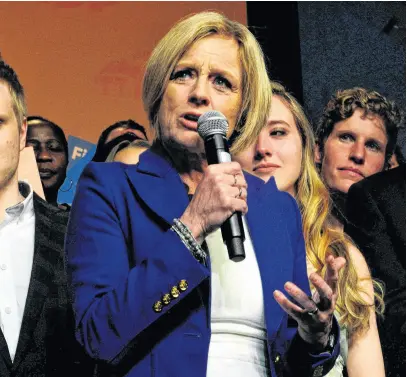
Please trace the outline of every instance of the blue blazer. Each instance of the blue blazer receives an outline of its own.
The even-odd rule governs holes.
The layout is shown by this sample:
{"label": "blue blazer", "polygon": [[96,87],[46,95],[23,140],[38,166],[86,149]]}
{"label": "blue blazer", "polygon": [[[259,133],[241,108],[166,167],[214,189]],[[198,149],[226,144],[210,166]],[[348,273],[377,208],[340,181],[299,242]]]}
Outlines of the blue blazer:
{"label": "blue blazer", "polygon": [[[68,273],[73,292],[74,307],[76,315],[76,336],[89,355],[98,361],[100,375],[115,376],[143,376],[205,377],[210,336],[210,269],[199,263],[170,228],[174,218],[180,218],[189,203],[186,190],[177,172],[165,159],[149,150],[141,155],[139,165],[128,165],[117,163],[90,163],[80,179],[71,211],[66,242]],[[287,365],[290,343],[296,333],[295,327],[273,297],[274,289],[283,290],[285,281],[292,281],[309,294],[309,284],[306,271],[305,253],[300,214],[295,200],[288,194],[278,190],[273,179],[266,184],[255,176],[247,175],[249,212],[246,216],[260,271],[264,295],[264,308],[268,339],[268,352],[273,376],[277,376]],[[304,356],[305,352],[300,346],[292,369],[297,370],[303,363],[302,375],[318,375],[332,366],[340,345],[336,345],[332,356],[327,353],[312,357]],[[185,289],[158,313],[156,303],[174,287]]]}

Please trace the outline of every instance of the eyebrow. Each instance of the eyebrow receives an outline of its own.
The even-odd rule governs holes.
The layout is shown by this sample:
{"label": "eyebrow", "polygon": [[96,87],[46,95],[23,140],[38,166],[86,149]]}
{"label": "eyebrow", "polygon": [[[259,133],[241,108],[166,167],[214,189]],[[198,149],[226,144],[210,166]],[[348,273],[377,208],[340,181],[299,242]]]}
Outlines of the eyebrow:
{"label": "eyebrow", "polygon": [[291,125],[285,121],[283,120],[272,120],[267,122],[267,125],[272,126],[279,124],[283,124],[289,127],[290,128],[292,128],[292,125]]}
{"label": "eyebrow", "polygon": [[[41,144],[41,143],[38,139],[32,138],[27,138],[26,141],[26,143],[30,142],[34,143]],[[62,144],[62,142],[57,139],[53,138],[51,139],[49,139],[44,142],[45,144],[50,142],[55,141],[59,143],[60,144]]]}
{"label": "eyebrow", "polygon": [[[384,147],[387,145],[388,141],[389,140],[381,141],[376,137],[372,136],[366,138],[366,141],[372,141],[376,142],[382,146]],[[346,133],[350,134],[354,136],[357,134],[355,131],[349,129],[346,129],[342,130],[337,130],[336,132],[339,134]]]}
{"label": "eyebrow", "polygon": [[0,119],[6,120],[10,119],[12,115],[10,113],[4,112],[0,112]]}
{"label": "eyebrow", "polygon": [[374,137],[367,138],[366,142],[371,142],[371,141],[375,142],[380,146],[383,148],[385,148],[386,147],[388,142],[383,142],[378,139]]}
{"label": "eyebrow", "polygon": [[[222,69],[212,65],[209,65],[209,69],[210,73],[217,73],[233,80],[237,83],[241,83],[242,80],[233,72],[229,70]],[[204,64],[198,64],[194,62],[187,60],[181,60],[176,64],[175,69],[184,68],[192,68],[196,70],[199,70],[202,66]]]}

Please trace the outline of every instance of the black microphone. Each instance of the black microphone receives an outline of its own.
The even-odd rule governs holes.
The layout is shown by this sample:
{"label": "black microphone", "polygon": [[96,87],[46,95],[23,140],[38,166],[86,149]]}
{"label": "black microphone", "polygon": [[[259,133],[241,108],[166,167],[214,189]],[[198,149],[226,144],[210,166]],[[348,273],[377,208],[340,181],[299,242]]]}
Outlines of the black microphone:
{"label": "black microphone", "polygon": [[[199,135],[204,141],[207,160],[209,164],[216,164],[226,162],[231,162],[231,157],[226,138],[228,127],[228,123],[226,117],[221,113],[217,111],[210,111],[203,114],[199,117],[197,130]],[[235,212],[221,225],[221,229],[223,240],[227,247],[230,259],[236,262],[244,260],[245,256],[244,244],[245,236],[241,212]]]}

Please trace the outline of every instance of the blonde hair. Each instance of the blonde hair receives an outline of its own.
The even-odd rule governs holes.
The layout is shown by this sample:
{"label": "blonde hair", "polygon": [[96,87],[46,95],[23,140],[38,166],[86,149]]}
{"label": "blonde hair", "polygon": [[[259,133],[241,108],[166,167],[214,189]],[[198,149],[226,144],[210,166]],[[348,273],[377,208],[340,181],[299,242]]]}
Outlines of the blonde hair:
{"label": "blonde hair", "polygon": [[[319,175],[314,162],[314,156],[315,140],[311,125],[300,104],[281,84],[271,81],[271,93],[277,96],[285,103],[292,113],[302,140],[303,156],[300,176],[296,183],[296,199],[302,216],[303,228],[307,257],[317,272],[323,275],[326,255],[330,253],[336,257],[340,256],[345,258],[347,263],[344,268],[340,271],[338,283],[338,299],[336,305],[336,310],[340,315],[339,321],[341,325],[346,326],[350,334],[362,333],[369,328],[370,310],[371,306],[363,297],[364,292],[360,285],[361,280],[358,276],[355,266],[349,253],[349,248],[353,244],[350,238],[342,231],[334,227],[331,222],[331,201],[329,192]],[[383,291],[377,282],[373,281],[376,291],[375,296],[377,303],[376,311],[380,314],[383,310]],[[256,140],[243,133],[240,137],[247,137],[252,145]]]}
{"label": "blonde hair", "polygon": [[[237,125],[231,125],[237,132],[243,129],[249,134],[253,132],[258,122],[266,122],[267,114],[263,111],[271,105],[271,94],[269,88],[269,80],[261,47],[246,26],[230,20],[220,13],[214,12],[202,12],[183,19],[176,24],[161,40],[155,48],[147,63],[143,84],[142,97],[145,110],[148,115],[150,124],[153,128],[157,138],[159,135],[158,114],[163,96],[171,75],[176,65],[183,55],[196,41],[215,34],[232,38],[236,40],[239,46],[239,54],[243,70],[242,85],[242,103],[240,111],[237,117]],[[243,139],[237,142],[237,147],[244,149],[249,145]]]}

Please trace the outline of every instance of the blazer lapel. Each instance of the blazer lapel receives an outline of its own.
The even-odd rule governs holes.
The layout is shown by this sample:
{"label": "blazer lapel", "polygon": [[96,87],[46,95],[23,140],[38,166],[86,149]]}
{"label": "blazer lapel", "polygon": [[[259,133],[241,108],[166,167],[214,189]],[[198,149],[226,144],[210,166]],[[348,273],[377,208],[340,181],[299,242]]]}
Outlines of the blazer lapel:
{"label": "blazer lapel", "polygon": [[[249,174],[244,174],[248,184],[248,203],[249,211],[246,217],[249,227],[262,279],[265,308],[265,315],[270,341],[273,341],[280,323],[284,316],[284,312],[273,297],[273,290],[278,289],[282,290],[284,284],[292,275],[292,259],[283,251],[289,241],[287,234],[286,225],[279,205],[276,201],[277,188],[273,178],[266,184],[261,180]],[[174,218],[180,217],[189,203],[187,193],[178,173],[165,158],[149,150],[142,154],[138,165],[128,167],[126,173],[131,183],[136,190],[136,195],[168,226],[172,223]]]}
{"label": "blazer lapel", "polygon": [[50,264],[48,254],[53,250],[50,246],[50,240],[52,240],[51,228],[52,224],[48,220],[46,215],[40,211],[34,197],[35,219],[35,239],[33,264],[22,324],[15,357],[13,364],[13,370],[17,370],[16,369],[24,358],[28,344],[33,341],[34,333],[39,322],[40,317],[49,289],[49,283],[53,275],[52,264]]}
{"label": "blazer lapel", "polygon": [[[273,297],[273,291],[276,289],[282,290],[285,282],[289,279],[292,274],[292,261],[284,251],[285,243],[290,242],[286,235],[286,228],[281,211],[276,200],[276,196],[272,194],[278,191],[273,178],[266,184],[256,177],[249,174],[244,174],[248,184],[248,206],[249,210],[246,216],[250,231],[251,238],[256,252],[256,256],[261,276],[263,288],[265,318],[270,341],[273,341],[279,324],[284,315],[284,311],[280,307]],[[271,185],[275,189],[270,189]]]}
{"label": "blazer lapel", "polygon": [[180,217],[189,203],[188,196],[184,185],[180,177],[176,171],[165,158],[149,150],[148,150],[141,155],[139,164],[135,166],[130,166],[126,169],[126,173],[131,183],[137,191],[137,194],[146,205],[162,220],[168,225],[172,224],[173,220]]}

